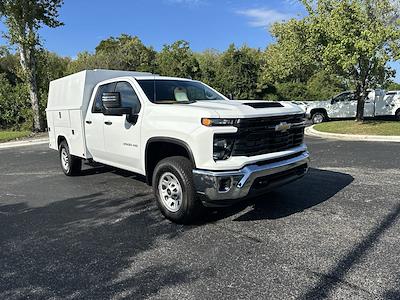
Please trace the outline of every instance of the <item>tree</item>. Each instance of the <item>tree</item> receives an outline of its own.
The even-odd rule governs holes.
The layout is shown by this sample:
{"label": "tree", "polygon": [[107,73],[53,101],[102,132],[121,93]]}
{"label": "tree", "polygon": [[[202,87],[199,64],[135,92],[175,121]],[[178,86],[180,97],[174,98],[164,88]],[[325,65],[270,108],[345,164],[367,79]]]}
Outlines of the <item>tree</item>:
{"label": "tree", "polygon": [[349,89],[344,78],[326,71],[327,70],[323,70],[316,73],[308,80],[307,85],[307,100],[326,100],[331,98],[337,94],[345,90]]}
{"label": "tree", "polygon": [[221,67],[221,53],[213,49],[209,49],[204,51],[200,53],[195,54],[197,60],[199,64],[199,67],[201,71],[201,81],[213,87],[218,88],[218,73]]}
{"label": "tree", "polygon": [[358,121],[363,120],[364,106],[364,100],[367,96],[369,88],[383,83],[395,73],[386,65],[390,60],[394,59],[399,55],[400,37],[400,30],[399,13],[394,1],[388,0],[302,0],[310,15],[304,19],[311,33],[309,39],[312,43],[310,49],[315,52],[326,70],[343,76],[352,80],[356,88],[356,96],[358,101],[356,117]]}
{"label": "tree", "polygon": [[181,40],[169,45],[164,45],[162,51],[157,54],[157,62],[158,72],[162,75],[197,79],[201,79],[201,73],[199,63],[196,58],[190,47],[188,42]]}
{"label": "tree", "polygon": [[37,82],[37,76],[36,55],[37,49],[40,45],[40,38],[37,31],[44,25],[53,28],[63,25],[58,19],[58,11],[64,0],[0,0],[0,15],[5,21],[5,23],[8,28],[8,33],[6,36],[10,43],[17,46],[20,58],[20,62],[24,75],[24,79],[28,85],[33,115],[33,131],[43,131],[45,127],[44,121],[40,112]]}
{"label": "tree", "polygon": [[310,28],[305,20],[292,19],[285,23],[275,23],[271,28],[270,32],[277,42],[268,46],[264,54],[265,64],[263,71],[263,78],[265,82],[282,83],[306,83],[319,68],[314,49],[311,47],[310,32]]}
{"label": "tree", "polygon": [[18,57],[15,55],[10,53],[9,49],[6,47],[0,47],[0,73],[5,75],[9,82],[13,84],[13,85],[17,84],[18,78],[18,64],[19,66]]}
{"label": "tree", "polygon": [[223,52],[220,58],[220,66],[217,73],[218,81],[217,85],[225,95],[230,95],[237,99],[252,99],[258,97],[257,89],[260,87],[258,83],[262,62],[262,56],[261,51],[244,46],[240,48],[236,48],[234,44],[231,44],[227,50]]}
{"label": "tree", "polygon": [[385,89],[389,91],[400,91],[400,83],[398,83],[391,81],[392,82],[387,82],[385,86]]}
{"label": "tree", "polygon": [[112,37],[102,41],[100,43],[96,48],[96,56],[98,61],[103,63],[103,68],[122,70],[127,70],[149,72],[153,72],[155,67],[155,59],[156,53],[154,49],[150,47],[146,47],[139,38],[124,34],[120,35],[122,36],[116,38]]}
{"label": "tree", "polygon": [[17,129],[28,120],[31,116],[28,111],[29,105],[29,98],[25,84],[21,84],[14,86],[10,83],[4,74],[0,74],[0,128],[9,129],[7,128]]}

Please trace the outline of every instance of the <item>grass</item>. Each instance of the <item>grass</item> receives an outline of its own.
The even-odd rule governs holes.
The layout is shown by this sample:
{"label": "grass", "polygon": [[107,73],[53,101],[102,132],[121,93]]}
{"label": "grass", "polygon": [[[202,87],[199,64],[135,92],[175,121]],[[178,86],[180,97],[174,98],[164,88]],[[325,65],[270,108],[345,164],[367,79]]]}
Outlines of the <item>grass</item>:
{"label": "grass", "polygon": [[315,130],[323,132],[344,134],[365,135],[393,136],[400,136],[400,121],[366,121],[362,122],[348,121],[337,121],[333,122],[328,122],[319,124],[315,126]]}
{"label": "grass", "polygon": [[0,130],[0,143],[22,138],[27,137],[32,133],[29,131],[14,131]]}

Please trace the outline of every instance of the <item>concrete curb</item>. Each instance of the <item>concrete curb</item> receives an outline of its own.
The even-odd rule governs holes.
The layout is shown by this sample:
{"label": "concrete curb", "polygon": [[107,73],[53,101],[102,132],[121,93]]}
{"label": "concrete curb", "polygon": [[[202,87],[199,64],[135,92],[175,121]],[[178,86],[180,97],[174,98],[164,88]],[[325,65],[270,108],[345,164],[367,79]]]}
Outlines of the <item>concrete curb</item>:
{"label": "concrete curb", "polygon": [[361,141],[382,142],[389,142],[400,143],[400,136],[385,136],[363,135],[359,135],[341,134],[331,133],[321,132],[314,129],[314,125],[310,127],[307,127],[305,131],[306,135],[314,137],[319,137],[324,138],[341,140],[346,141]]}
{"label": "concrete curb", "polygon": [[49,139],[47,138],[39,138],[37,139],[31,139],[19,141],[15,141],[3,143],[0,143],[0,149],[6,149],[18,147],[22,147],[36,145],[44,144],[49,143]]}

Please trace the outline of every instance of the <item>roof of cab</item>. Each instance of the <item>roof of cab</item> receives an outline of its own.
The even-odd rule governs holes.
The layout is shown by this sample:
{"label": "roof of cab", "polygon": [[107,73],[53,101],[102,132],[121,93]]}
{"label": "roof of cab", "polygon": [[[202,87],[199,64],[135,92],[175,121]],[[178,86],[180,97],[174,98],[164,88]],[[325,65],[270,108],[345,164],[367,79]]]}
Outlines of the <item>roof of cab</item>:
{"label": "roof of cab", "polygon": [[171,77],[156,75],[149,75],[145,74],[147,75],[140,75],[134,76],[135,79],[140,80],[155,80],[153,79],[162,80],[172,80],[189,81],[194,81],[194,80],[187,78]]}

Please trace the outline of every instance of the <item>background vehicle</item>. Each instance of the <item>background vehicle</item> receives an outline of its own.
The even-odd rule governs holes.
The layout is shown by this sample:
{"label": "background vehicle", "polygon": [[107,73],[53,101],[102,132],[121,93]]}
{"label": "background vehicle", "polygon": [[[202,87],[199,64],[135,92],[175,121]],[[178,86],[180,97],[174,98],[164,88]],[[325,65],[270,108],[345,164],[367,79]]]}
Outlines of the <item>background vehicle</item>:
{"label": "background vehicle", "polygon": [[50,147],[59,151],[61,167],[66,175],[79,175],[83,159],[91,160],[144,175],[148,184],[153,186],[159,208],[166,217],[176,222],[187,223],[198,217],[205,206],[226,206],[249,196],[258,194],[302,177],[308,170],[309,154],[303,141],[304,131],[304,113],[295,105],[289,103],[250,101],[232,101],[206,85],[194,80],[156,76],[148,73],[96,70],[77,73],[51,82],[47,112]]}
{"label": "background vehicle", "polygon": [[303,101],[292,101],[292,103],[298,105],[305,113],[307,110],[307,106],[308,106],[307,102]]}
{"label": "background vehicle", "polygon": [[[308,102],[308,105],[306,113],[307,117],[311,119],[314,124],[320,123],[332,119],[350,119],[356,117],[357,105],[357,101],[355,98],[355,93],[352,91],[347,91],[336,96],[328,101],[324,101]],[[390,116],[400,119],[400,98],[396,92],[390,92],[386,94],[384,90],[370,90],[368,96],[365,100],[364,117],[379,117]]]}

